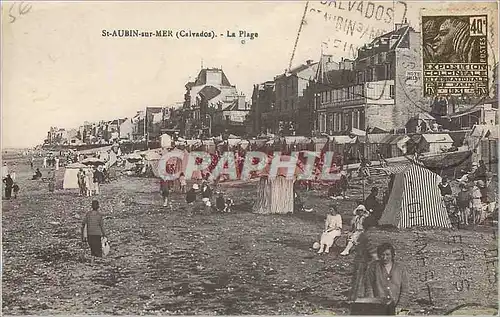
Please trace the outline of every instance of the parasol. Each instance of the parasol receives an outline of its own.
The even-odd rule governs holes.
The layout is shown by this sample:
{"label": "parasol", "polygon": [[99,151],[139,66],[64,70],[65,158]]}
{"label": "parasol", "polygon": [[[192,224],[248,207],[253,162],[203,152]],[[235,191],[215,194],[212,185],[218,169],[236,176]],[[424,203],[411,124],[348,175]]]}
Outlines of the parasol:
{"label": "parasol", "polygon": [[94,166],[101,165],[105,165],[105,162],[103,160],[96,158],[87,158],[83,160],[82,161],[81,163],[85,165],[96,165]]}

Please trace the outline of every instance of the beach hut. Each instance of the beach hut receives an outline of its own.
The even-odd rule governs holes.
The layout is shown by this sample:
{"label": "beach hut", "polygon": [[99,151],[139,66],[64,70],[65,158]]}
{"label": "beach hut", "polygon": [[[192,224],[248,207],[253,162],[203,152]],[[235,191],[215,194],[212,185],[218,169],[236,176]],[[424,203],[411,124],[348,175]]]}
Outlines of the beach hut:
{"label": "beach hut", "polygon": [[418,143],[418,148],[420,153],[430,152],[431,153],[441,153],[446,150],[452,147],[454,142],[449,134],[423,134],[422,135]]}
{"label": "beach hut", "polygon": [[386,158],[398,157],[403,156],[407,154],[407,142],[411,139],[405,135],[397,135],[389,134],[384,137],[380,142],[381,146],[381,151],[382,155]]}
{"label": "beach hut", "polygon": [[160,143],[162,148],[171,148],[173,143],[173,140],[171,136],[167,134],[162,134],[160,138]]}
{"label": "beach hut", "polygon": [[[276,175],[270,175],[270,170],[271,164],[267,164],[265,168],[255,175],[260,178],[257,190],[257,195],[253,207],[253,212],[261,214],[282,214],[293,213],[294,209],[294,183],[296,179],[296,176],[304,172],[303,166],[299,163],[298,161],[293,175],[288,175],[289,171],[285,168],[278,168]],[[281,156],[282,161],[288,161],[292,158],[289,156]]]}
{"label": "beach hut", "polygon": [[394,180],[389,199],[379,222],[379,225],[387,225],[394,226],[398,228],[423,227],[437,227],[450,228],[451,224],[444,202],[439,190],[438,185],[441,181],[441,177],[431,171],[420,165],[413,163],[401,169],[395,170],[394,176]]}

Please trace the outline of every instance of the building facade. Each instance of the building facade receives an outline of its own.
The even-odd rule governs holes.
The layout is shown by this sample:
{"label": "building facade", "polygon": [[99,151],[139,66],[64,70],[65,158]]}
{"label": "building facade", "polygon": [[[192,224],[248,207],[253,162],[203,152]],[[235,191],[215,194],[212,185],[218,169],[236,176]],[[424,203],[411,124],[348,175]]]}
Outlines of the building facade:
{"label": "building facade", "polygon": [[274,106],[271,108],[267,107],[266,112],[262,112],[261,119],[263,128],[266,132],[277,133],[283,133],[284,130],[288,130],[290,134],[293,134],[299,120],[299,113],[300,103],[307,102],[303,92],[308,86],[310,81],[315,78],[318,65],[318,62],[314,62],[309,59],[306,63],[292,69],[281,75],[274,77]]}
{"label": "building facade", "polygon": [[369,44],[358,50],[358,56],[354,62],[352,73],[348,74],[346,82],[340,85],[328,85],[319,89],[315,95],[314,101],[317,112],[317,132],[338,134],[352,129],[389,131],[404,127],[408,120],[419,113],[426,111],[426,105],[422,103],[422,88],[420,34],[406,24],[396,25],[396,29],[375,39]]}
{"label": "building facade", "polygon": [[183,123],[181,129],[187,138],[194,137],[208,136],[212,133],[211,128],[214,118],[213,118],[215,110],[223,109],[232,106],[234,102],[241,98],[235,86],[231,84],[222,69],[214,68],[207,68],[201,70],[194,82],[189,82],[185,85],[186,89],[185,98],[183,106]]}
{"label": "building facade", "polygon": [[234,100],[232,104],[224,108],[220,105],[217,110],[214,110],[211,115],[211,130],[211,134],[216,135],[220,135],[224,133],[232,134],[242,136],[247,133],[245,125],[251,110],[250,105],[246,102],[244,94],[240,94],[238,99]]}
{"label": "building facade", "polygon": [[250,121],[252,124],[252,134],[258,134],[263,133],[271,127],[264,125],[263,118],[263,113],[271,113],[274,108],[275,104],[275,85],[274,81],[266,81],[265,83],[259,84],[254,85],[252,96],[252,101],[250,115]]}

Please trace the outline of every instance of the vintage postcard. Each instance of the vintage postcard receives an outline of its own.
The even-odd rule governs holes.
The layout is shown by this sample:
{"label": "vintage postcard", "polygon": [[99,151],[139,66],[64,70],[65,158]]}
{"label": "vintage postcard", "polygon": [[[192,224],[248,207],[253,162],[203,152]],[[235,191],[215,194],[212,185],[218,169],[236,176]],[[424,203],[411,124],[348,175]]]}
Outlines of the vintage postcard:
{"label": "vintage postcard", "polygon": [[498,4],[494,2],[369,1],[330,1],[79,1],[5,1],[1,3],[2,217],[2,314],[7,315],[345,315],[498,315]]}

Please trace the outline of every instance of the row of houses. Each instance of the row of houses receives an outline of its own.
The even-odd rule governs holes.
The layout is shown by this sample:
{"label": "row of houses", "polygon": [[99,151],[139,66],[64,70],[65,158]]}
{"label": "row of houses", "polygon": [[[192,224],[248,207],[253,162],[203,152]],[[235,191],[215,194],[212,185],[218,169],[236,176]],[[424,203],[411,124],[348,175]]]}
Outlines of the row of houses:
{"label": "row of houses", "polygon": [[251,121],[254,133],[265,132],[302,135],[338,135],[357,128],[371,133],[398,132],[404,133],[408,122],[420,116],[428,116],[443,130],[454,130],[469,129],[476,124],[496,124],[497,95],[491,99],[484,99],[467,96],[444,96],[437,98],[423,96],[421,34],[405,23],[396,24],[393,31],[378,37],[358,50],[356,59],[334,62],[331,55],[322,54],[319,62],[308,61],[268,81],[255,85],[252,96]]}
{"label": "row of houses", "polygon": [[423,96],[421,34],[405,23],[396,24],[394,30],[378,37],[358,50],[356,60],[345,59],[335,62],[332,55],[320,54],[319,61],[308,60],[302,64],[253,87],[251,101],[232,84],[222,68],[202,68],[194,80],[185,84],[184,100],[172,106],[147,107],[130,117],[85,124],[77,129],[68,130],[53,128],[48,132],[47,143],[78,144],[108,143],[118,140],[133,142],[158,142],[162,134],[178,135],[188,139],[232,134],[240,136],[254,136],[265,134],[314,136],[329,135],[341,135],[356,129],[372,134],[379,133],[401,134],[469,130],[476,124],[497,125],[497,97],[489,99],[475,99],[468,96],[444,96],[437,98]]}
{"label": "row of houses", "polygon": [[56,145],[66,145],[77,146],[87,144],[110,144],[116,142],[158,142],[163,130],[167,129],[169,121],[175,118],[177,105],[172,105],[168,107],[147,107],[143,110],[139,111],[134,115],[130,117],[120,118],[107,121],[90,122],[86,122],[78,128],[70,129],[51,127],[45,140],[45,144]]}

